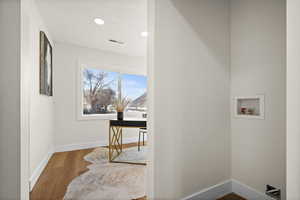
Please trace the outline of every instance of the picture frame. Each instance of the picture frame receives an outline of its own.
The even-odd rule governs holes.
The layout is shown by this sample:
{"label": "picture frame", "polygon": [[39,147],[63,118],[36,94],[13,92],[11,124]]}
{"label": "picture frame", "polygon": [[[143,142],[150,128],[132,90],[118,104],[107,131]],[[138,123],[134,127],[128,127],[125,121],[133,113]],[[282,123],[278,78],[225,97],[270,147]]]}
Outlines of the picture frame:
{"label": "picture frame", "polygon": [[48,96],[53,96],[53,67],[52,60],[53,62],[52,48],[51,44],[45,33],[42,31],[40,31],[40,94]]}

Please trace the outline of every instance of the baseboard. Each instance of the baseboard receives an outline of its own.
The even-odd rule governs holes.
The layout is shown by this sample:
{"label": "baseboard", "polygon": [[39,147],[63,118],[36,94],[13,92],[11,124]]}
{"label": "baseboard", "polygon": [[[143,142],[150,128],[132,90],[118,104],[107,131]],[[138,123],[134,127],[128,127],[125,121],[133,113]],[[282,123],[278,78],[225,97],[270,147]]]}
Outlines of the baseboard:
{"label": "baseboard", "polygon": [[[106,146],[108,145],[108,141],[97,141],[93,142],[85,143],[73,144],[57,146],[55,149],[55,152],[61,152],[72,151],[85,149],[94,148],[102,146]],[[138,142],[138,137],[135,137],[131,138],[123,138],[123,142],[124,144]]]}
{"label": "baseboard", "polygon": [[30,178],[29,181],[30,192],[31,191],[34,187],[40,176],[47,165],[50,159],[54,152],[54,151],[55,150],[51,149],[46,156],[40,163],[33,172],[33,173]]}
{"label": "baseboard", "polygon": [[268,196],[263,193],[252,188],[251,187],[236,180],[232,179],[233,180],[228,180],[224,182],[220,183],[208,188],[202,190],[198,192],[184,198],[181,200],[215,200],[221,197],[231,193],[234,193],[249,200],[276,200],[273,198]]}
{"label": "baseboard", "polygon": [[252,188],[251,187],[236,180],[232,179],[231,181],[232,185],[232,192],[245,198],[251,200],[275,200],[275,199],[268,196],[263,193]]}
{"label": "baseboard", "polygon": [[[93,148],[102,146],[106,146],[108,143],[108,141],[95,141],[97,142],[84,143],[78,144],[74,144],[58,146],[53,150],[53,149],[49,151],[47,155],[40,163],[36,168],[31,176],[29,181],[30,185],[30,192],[33,189],[40,176],[47,165],[50,159],[54,152],[62,152],[78,150],[85,149]],[[137,142],[139,138],[135,137],[133,138],[124,138],[123,141],[124,144]]]}
{"label": "baseboard", "polygon": [[213,186],[202,190],[198,192],[184,198],[181,200],[215,200],[232,192],[231,185],[231,180],[227,180],[227,181],[222,182]]}
{"label": "baseboard", "polygon": [[[234,179],[231,179],[202,190],[184,198],[181,200],[214,200],[226,195],[230,193],[235,193],[247,199],[252,200],[276,200],[268,196],[261,192],[254,189],[249,186],[238,181]],[[54,152],[61,152],[78,150],[83,149],[93,148],[101,146],[107,146],[108,142],[99,141],[95,142],[79,144],[64,145],[55,148],[55,151],[51,150],[48,153],[46,157],[42,160],[38,166],[34,171],[30,178],[30,190],[31,192],[40,176],[47,165],[50,159]],[[126,138],[122,140],[124,144],[129,143],[137,142],[139,138]]]}

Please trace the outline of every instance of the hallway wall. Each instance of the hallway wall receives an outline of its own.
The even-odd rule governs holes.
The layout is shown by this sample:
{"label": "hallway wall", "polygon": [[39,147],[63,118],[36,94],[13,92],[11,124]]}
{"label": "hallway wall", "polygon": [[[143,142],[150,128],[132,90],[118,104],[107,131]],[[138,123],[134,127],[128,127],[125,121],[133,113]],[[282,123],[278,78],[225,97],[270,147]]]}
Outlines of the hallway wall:
{"label": "hallway wall", "polygon": [[20,183],[21,179],[21,151],[20,147],[21,143],[21,117],[20,119],[21,111],[20,103],[21,94],[21,90],[20,86],[21,80],[21,4],[20,0],[0,0],[0,25],[1,29],[0,34],[0,64],[1,68],[0,79],[0,128],[0,199],[20,199],[22,190]]}
{"label": "hallway wall", "polygon": [[[78,102],[78,84],[80,80],[78,80],[79,65],[82,64],[93,67],[98,67],[104,69],[118,71],[125,73],[132,73],[146,75],[146,62],[144,58],[140,57],[134,57],[88,48],[78,46],[69,44],[60,43],[56,43],[54,51],[54,98],[55,104],[54,108],[55,116],[55,123],[54,127],[55,131],[55,145],[57,149],[62,149],[74,146],[78,146],[99,145],[108,144],[108,139],[109,121],[102,119],[96,119],[78,120],[78,113],[79,105]],[[124,139],[129,138],[134,139],[138,137],[138,129],[126,129],[124,133]]]}
{"label": "hallway wall", "polygon": [[154,67],[152,76],[153,80],[154,116],[154,133],[153,137],[154,143],[154,199],[180,199],[226,180],[230,178],[230,109],[229,96],[230,86],[229,77],[230,73],[229,64],[229,0],[191,0],[187,1],[177,0],[155,0],[154,29],[149,31],[154,34]]}
{"label": "hallway wall", "polygon": [[46,96],[39,93],[40,67],[40,31],[44,31],[52,44],[52,48],[54,45],[51,39],[51,35],[47,32],[47,28],[44,23],[37,8],[34,0],[27,0],[22,12],[24,20],[23,26],[24,30],[23,35],[23,39],[24,47],[26,44],[26,49],[24,49],[24,59],[22,62],[27,68],[27,75],[29,79],[29,89],[27,92],[29,96],[29,119],[30,123],[29,132],[30,132],[29,139],[29,146],[30,172],[29,176],[32,178],[36,176],[41,164],[49,155],[53,151],[54,139],[53,124],[54,114],[54,108],[53,97]]}
{"label": "hallway wall", "polygon": [[[231,0],[231,83],[232,113],[231,128],[232,178],[237,180],[263,193],[267,183],[283,189],[283,197],[285,194],[285,175],[286,147],[285,143],[286,139],[286,63],[286,7],[285,0]],[[236,118],[234,115],[233,98],[237,96],[254,96],[260,94],[265,94],[265,120]]]}

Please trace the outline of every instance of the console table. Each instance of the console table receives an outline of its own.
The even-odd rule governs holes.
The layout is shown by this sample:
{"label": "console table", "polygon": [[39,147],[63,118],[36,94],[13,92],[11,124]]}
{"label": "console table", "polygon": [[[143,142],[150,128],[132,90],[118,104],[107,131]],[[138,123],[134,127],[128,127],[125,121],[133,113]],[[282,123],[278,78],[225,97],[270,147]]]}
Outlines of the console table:
{"label": "console table", "polygon": [[109,125],[109,160],[110,162],[123,163],[134,164],[145,165],[145,163],[138,163],[122,161],[115,161],[116,158],[122,153],[123,149],[122,144],[123,144],[122,139],[123,141],[123,128],[146,128],[148,123],[144,120],[110,120]]}

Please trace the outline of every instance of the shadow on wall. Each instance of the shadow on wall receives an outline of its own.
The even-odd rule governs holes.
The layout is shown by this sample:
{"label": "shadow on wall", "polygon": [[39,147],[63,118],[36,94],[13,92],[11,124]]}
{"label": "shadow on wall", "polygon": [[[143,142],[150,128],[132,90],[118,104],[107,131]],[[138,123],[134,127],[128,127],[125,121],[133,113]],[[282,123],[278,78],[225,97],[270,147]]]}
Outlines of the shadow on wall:
{"label": "shadow on wall", "polygon": [[[168,87],[174,89],[174,93],[167,91],[168,94],[175,98],[166,107],[171,107],[172,119],[175,125],[167,129],[172,133],[169,138],[172,138],[173,152],[174,157],[168,157],[169,162],[175,164],[170,171],[174,171],[176,175],[173,179],[176,183],[173,189],[176,192],[175,197],[182,198],[221,182],[229,178],[230,171],[229,154],[230,156],[229,139],[229,126],[230,122],[229,97],[229,0],[169,0],[168,3],[162,5],[173,7],[168,9],[161,9],[169,19],[164,19],[163,35],[163,39],[175,38],[178,42],[170,41],[163,41],[169,45],[169,49],[163,46],[167,58],[173,56],[175,61],[170,61],[165,58],[165,63],[172,65],[174,72],[169,80],[173,83]],[[190,82],[176,83],[183,76]],[[164,29],[169,20],[170,27],[166,30]],[[166,32],[171,34],[173,30],[178,32],[170,36]],[[186,99],[190,100],[187,107],[186,104]],[[212,123],[217,122],[218,126]],[[176,94],[180,90],[180,95]],[[172,110],[172,106],[177,108]]]}
{"label": "shadow on wall", "polygon": [[[199,38],[206,46],[214,57],[221,64],[228,63],[229,61],[227,53],[223,53],[230,50],[228,49],[223,49],[229,47],[229,11],[229,0],[171,0],[171,1],[180,14],[197,34]],[[220,33],[224,33],[222,38],[220,37]],[[224,18],[224,12],[228,15]],[[221,12],[223,14],[217,14]]]}

